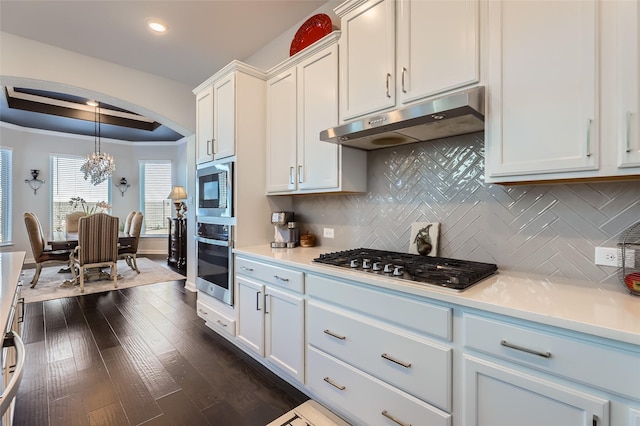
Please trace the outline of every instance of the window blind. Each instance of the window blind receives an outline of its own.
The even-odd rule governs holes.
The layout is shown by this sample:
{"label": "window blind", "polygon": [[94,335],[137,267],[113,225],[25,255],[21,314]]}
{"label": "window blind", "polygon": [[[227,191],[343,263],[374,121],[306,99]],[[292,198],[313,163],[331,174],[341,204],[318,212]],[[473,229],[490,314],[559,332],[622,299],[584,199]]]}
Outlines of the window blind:
{"label": "window blind", "polygon": [[140,162],[140,181],[141,185],[140,202],[141,207],[144,217],[144,223],[142,232],[145,234],[168,234],[168,222],[167,218],[172,215],[173,204],[167,198],[171,191],[172,187],[172,165],[171,161],[149,161],[145,160]]}
{"label": "window blind", "polygon": [[12,151],[8,149],[0,149],[0,243],[8,243],[12,241]]}

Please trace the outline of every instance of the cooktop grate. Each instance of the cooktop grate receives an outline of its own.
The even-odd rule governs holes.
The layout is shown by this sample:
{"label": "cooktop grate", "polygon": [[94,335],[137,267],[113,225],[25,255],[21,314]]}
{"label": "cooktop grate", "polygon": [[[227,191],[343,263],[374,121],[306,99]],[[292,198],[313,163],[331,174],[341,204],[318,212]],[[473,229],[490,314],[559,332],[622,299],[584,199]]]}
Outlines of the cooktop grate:
{"label": "cooktop grate", "polygon": [[322,254],[313,261],[315,262],[399,279],[422,283],[436,285],[457,290],[463,290],[491,275],[497,271],[497,265],[493,264],[471,261],[437,257],[430,257],[414,254],[362,248]]}

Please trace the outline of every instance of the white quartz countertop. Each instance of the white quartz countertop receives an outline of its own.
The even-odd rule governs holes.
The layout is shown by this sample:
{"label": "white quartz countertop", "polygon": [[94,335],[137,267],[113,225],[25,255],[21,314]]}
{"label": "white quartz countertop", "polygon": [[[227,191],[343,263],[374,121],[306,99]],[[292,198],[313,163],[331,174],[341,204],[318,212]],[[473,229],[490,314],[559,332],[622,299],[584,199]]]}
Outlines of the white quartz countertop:
{"label": "white quartz countertop", "polygon": [[321,254],[339,250],[325,247],[273,249],[267,245],[235,248],[235,253],[269,261],[277,261],[283,265],[388,289],[394,290],[462,306],[496,313],[636,345],[640,345],[640,297],[631,295],[621,284],[601,284],[588,281],[575,280],[499,270],[497,274],[461,292],[456,292],[435,286],[413,283],[311,262]]}
{"label": "white quartz countertop", "polygon": [[15,295],[22,268],[26,253],[22,251],[20,252],[12,252],[0,253],[0,327],[0,331],[4,334],[7,329],[10,311]]}

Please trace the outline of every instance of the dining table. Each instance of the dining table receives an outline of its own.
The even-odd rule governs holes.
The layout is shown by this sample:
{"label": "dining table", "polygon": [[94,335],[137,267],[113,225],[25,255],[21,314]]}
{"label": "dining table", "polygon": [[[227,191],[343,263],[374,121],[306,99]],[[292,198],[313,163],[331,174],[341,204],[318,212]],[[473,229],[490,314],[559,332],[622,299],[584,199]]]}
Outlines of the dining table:
{"label": "dining table", "polygon": [[[73,250],[78,244],[78,232],[55,232],[52,237],[48,242],[48,245],[51,246],[52,250]],[[126,247],[131,245],[135,242],[135,237],[121,232],[118,238],[119,247]]]}
{"label": "dining table", "polygon": [[[74,250],[78,245],[78,232],[54,232],[51,239],[48,241],[48,245],[51,246],[52,250]],[[118,239],[119,248],[129,246],[133,244],[135,240],[135,237],[120,231]],[[91,278],[100,279],[105,279],[108,274],[103,271],[102,268],[94,268],[95,270],[89,274]],[[61,273],[67,273],[71,272],[71,268],[70,264],[58,270]],[[65,280],[62,285],[79,285],[79,283],[74,280]]]}

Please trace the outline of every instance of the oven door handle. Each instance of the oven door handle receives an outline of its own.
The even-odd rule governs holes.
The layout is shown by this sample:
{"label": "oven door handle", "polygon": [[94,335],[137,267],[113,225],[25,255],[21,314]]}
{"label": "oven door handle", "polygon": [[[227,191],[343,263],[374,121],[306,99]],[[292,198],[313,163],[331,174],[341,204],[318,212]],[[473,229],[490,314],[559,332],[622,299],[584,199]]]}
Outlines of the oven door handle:
{"label": "oven door handle", "polygon": [[10,405],[17,392],[22,377],[25,358],[25,346],[19,335],[15,332],[9,332],[5,334],[2,343],[2,347],[15,347],[16,353],[16,363],[10,380],[0,397],[0,416],[3,416]]}
{"label": "oven door handle", "polygon": [[229,247],[230,245],[230,241],[212,239],[199,236],[194,236],[194,239],[199,242],[216,245],[225,247]]}

